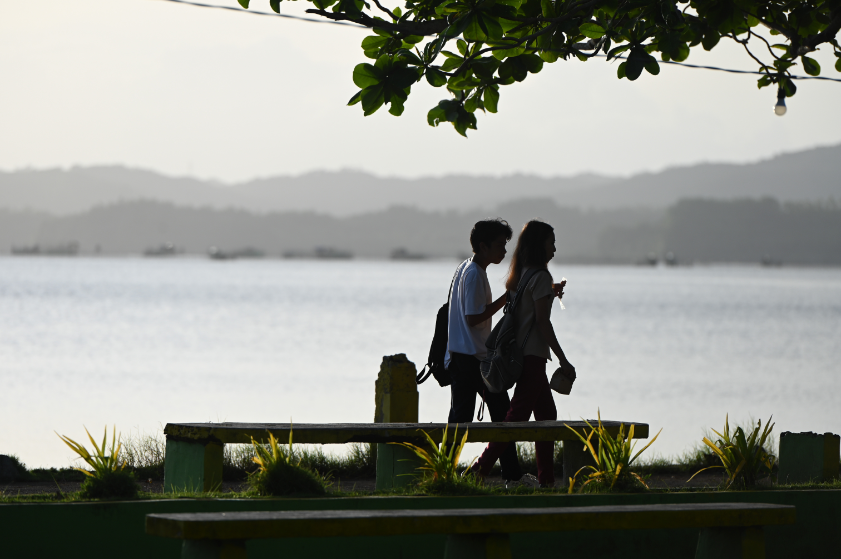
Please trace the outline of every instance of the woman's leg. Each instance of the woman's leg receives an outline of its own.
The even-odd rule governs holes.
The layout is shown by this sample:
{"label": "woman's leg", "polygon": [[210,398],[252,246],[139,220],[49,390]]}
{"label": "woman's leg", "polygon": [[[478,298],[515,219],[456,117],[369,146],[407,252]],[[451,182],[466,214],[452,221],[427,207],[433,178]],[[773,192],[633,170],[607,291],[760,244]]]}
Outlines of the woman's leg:
{"label": "woman's leg", "polygon": [[[535,391],[533,412],[536,421],[555,421],[557,417],[557,411],[546,374],[545,361],[542,365],[542,371],[533,377],[535,383],[533,390]],[[538,481],[542,484],[550,485],[554,483],[554,443],[550,441],[535,442],[535,449],[538,472]]]}
{"label": "woman's leg", "polygon": [[[505,422],[520,422],[529,420],[534,409],[536,393],[534,389],[536,385],[534,379],[539,376],[538,374],[542,369],[545,378],[545,359],[526,355],[521,376],[515,387],[514,393],[509,410],[505,418]],[[509,443],[489,443],[485,450],[477,462],[481,476],[487,476],[493,466],[502,454]]]}

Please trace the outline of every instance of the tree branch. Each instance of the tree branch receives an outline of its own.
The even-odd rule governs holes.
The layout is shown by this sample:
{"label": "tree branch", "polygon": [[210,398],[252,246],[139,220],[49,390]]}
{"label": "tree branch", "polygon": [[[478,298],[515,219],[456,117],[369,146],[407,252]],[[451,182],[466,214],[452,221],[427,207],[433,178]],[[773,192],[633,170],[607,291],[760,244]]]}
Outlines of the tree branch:
{"label": "tree branch", "polygon": [[395,21],[399,19],[393,12],[382,6],[378,0],[373,0],[377,7],[382,11],[388,14]]}

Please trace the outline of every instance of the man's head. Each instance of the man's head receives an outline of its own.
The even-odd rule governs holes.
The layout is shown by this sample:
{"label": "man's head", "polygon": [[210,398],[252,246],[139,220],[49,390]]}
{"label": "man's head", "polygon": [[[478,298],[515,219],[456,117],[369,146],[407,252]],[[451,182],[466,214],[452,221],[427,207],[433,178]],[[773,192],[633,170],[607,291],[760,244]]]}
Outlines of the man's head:
{"label": "man's head", "polygon": [[499,218],[479,221],[474,226],[470,235],[470,242],[474,253],[491,263],[497,264],[501,262],[506,253],[505,245],[511,238],[513,233],[511,228],[507,222]]}

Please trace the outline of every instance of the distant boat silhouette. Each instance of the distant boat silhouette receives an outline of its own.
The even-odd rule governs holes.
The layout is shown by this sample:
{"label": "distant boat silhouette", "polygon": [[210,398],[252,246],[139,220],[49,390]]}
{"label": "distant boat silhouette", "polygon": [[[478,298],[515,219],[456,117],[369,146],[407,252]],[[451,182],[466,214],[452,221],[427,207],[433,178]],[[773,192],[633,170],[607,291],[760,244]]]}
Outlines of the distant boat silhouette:
{"label": "distant boat silhouette", "polygon": [[163,243],[156,247],[148,248],[143,252],[144,256],[155,257],[168,256],[172,256],[178,253],[175,246],[173,243]]}
{"label": "distant boat silhouette", "polygon": [[11,251],[13,255],[32,255],[55,256],[74,256],[78,254],[79,250],[79,243],[74,241],[65,244],[41,246],[37,244],[28,246],[12,246]]}
{"label": "distant boat silhouette", "polygon": [[392,251],[391,256],[391,260],[422,260],[427,258],[427,256],[423,254],[419,253],[413,253],[404,248],[400,247],[402,248],[397,248]]}
{"label": "distant boat silhouette", "polygon": [[342,250],[331,247],[316,247],[313,252],[293,251],[288,251],[283,253],[284,258],[292,259],[296,258],[309,259],[352,259],[354,255],[349,251]]}

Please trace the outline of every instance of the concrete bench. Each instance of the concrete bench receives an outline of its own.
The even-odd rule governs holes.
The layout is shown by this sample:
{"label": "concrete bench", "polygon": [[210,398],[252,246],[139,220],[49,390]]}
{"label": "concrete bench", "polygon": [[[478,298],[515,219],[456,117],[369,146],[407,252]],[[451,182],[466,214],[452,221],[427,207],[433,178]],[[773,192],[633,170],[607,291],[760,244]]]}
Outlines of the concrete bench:
{"label": "concrete bench", "polygon": [[[339,537],[447,534],[444,559],[511,559],[509,534],[590,530],[634,530],[700,528],[695,559],[763,559],[765,555],[765,540],[762,526],[795,524],[795,507],[781,505],[729,503],[719,504],[609,506],[553,508],[402,510],[346,511],[333,510],[321,511],[243,512],[178,514],[151,514],[146,516],[146,533],[155,536],[183,539],[182,559],[246,559],[246,541],[260,538]],[[342,556],[341,543],[337,541],[336,556]]]}
{"label": "concrete bench", "polygon": [[[168,423],[164,430],[166,437],[165,484],[166,490],[187,489],[210,491],[222,482],[222,458],[225,444],[249,444],[251,440],[266,441],[270,432],[281,442],[288,442],[291,428],[294,443],[317,444],[378,443],[377,462],[377,489],[387,489],[408,485],[412,477],[403,474],[413,474],[418,466],[416,455],[401,446],[381,444],[393,442],[411,442],[426,445],[421,429],[440,443],[446,424],[434,423],[293,424],[215,423]],[[516,423],[484,423],[450,424],[448,432],[451,437],[456,428],[462,435],[468,428],[468,442],[570,441],[574,443],[564,447],[564,479],[575,473],[588,460],[583,447],[567,425],[586,436],[589,430],[583,421],[537,421]],[[619,432],[620,423],[624,423],[626,432],[634,424],[634,438],[648,438],[650,426],[642,423],[610,421],[601,422],[614,436]]]}

